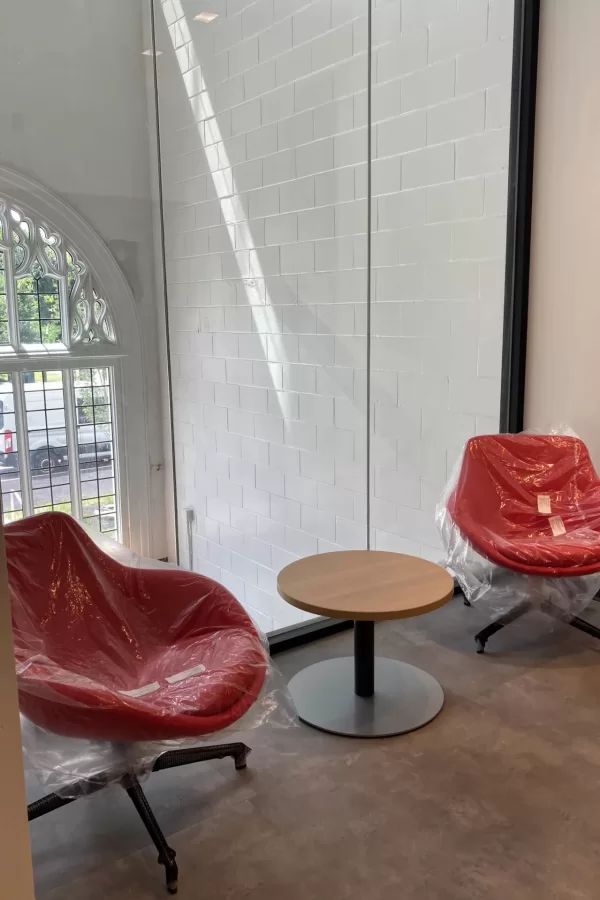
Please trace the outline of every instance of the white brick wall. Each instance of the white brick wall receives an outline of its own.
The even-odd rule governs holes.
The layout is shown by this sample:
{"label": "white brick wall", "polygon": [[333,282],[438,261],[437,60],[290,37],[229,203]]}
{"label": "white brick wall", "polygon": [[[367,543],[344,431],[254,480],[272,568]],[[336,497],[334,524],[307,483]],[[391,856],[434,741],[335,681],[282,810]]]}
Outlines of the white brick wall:
{"label": "white brick wall", "polygon": [[[162,0],[168,30],[160,20],[159,90],[163,133],[163,168],[179,505],[195,507],[194,568],[226,583],[266,631],[304,619],[275,594],[276,571],[298,556],[340,548],[366,547],[365,509],[367,422],[365,383],[366,341],[366,0],[215,0],[211,7],[220,17],[209,25],[195,22],[193,0]],[[438,547],[432,508],[462,439],[497,422],[499,389],[512,0],[390,0],[374,5],[373,15],[372,418],[372,546],[431,557]]]}
{"label": "white brick wall", "polygon": [[276,597],[276,571],[298,556],[336,547],[366,546],[366,524],[360,520],[365,488],[366,408],[357,370],[365,365],[366,275],[357,236],[366,232],[366,205],[359,190],[358,167],[366,161],[366,128],[355,120],[355,96],[366,87],[367,58],[361,23],[367,7],[329,1],[259,0],[254,3],[212,4],[220,18],[209,26],[193,22],[192,3],[163,3],[178,52],[169,51],[167,31],[158,75],[164,129],[163,162],[180,507],[195,506],[194,568],[218,578],[232,590],[267,631],[305,618]]}
{"label": "white brick wall", "polygon": [[[498,428],[502,306],[506,218],[506,184],[513,1],[504,0],[402,0],[401,33],[388,34],[388,42],[378,52],[378,80],[395,85],[401,104],[400,116],[390,109],[388,118],[377,128],[377,155],[394,154],[384,161],[401,179],[372,178],[378,195],[373,243],[373,420],[374,496],[379,502],[371,521],[373,547],[436,557],[439,545],[433,522],[434,506],[463,441],[477,431]],[[407,35],[416,57],[410,71],[405,70]],[[428,35],[426,63],[422,61],[422,33]],[[412,139],[402,122],[414,118]],[[418,131],[419,117],[425,117],[425,133]]]}

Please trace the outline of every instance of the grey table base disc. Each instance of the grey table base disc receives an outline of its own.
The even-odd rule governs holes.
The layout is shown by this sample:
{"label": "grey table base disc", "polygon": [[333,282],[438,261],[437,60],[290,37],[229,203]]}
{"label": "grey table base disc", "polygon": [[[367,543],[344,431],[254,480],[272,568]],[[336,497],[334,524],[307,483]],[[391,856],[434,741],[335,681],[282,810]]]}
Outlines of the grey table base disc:
{"label": "grey table base disc", "polygon": [[354,657],[343,657],[326,660],[305,668],[291,679],[289,688],[300,719],[307,724],[324,731],[345,736],[369,738],[394,736],[420,728],[432,720],[441,710],[444,700],[442,688],[432,676],[420,669],[406,663],[386,658],[375,658],[375,695],[370,698],[361,698],[354,694]]}

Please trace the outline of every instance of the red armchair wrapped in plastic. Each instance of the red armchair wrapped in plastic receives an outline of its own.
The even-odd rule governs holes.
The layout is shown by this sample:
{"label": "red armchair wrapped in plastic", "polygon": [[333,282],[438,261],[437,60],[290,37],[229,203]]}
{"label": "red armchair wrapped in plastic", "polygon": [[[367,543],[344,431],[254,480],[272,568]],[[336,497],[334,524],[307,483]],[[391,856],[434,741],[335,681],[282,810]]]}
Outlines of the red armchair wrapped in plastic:
{"label": "red armchair wrapped in plastic", "polygon": [[114,781],[125,788],[157,849],[170,893],[177,891],[178,871],[175,856],[150,808],[138,778],[140,774],[217,758],[233,757],[237,768],[244,768],[249,748],[242,742],[197,745],[208,736],[233,726],[249,729],[267,721],[288,725],[295,721],[287,693],[272,666],[265,643],[241,605],[223,586],[205,577],[139,558],[114,542],[106,542],[106,553],[74,519],[61,513],[47,513],[6,526],[5,530],[19,697],[21,709],[24,756],[29,767],[52,792],[27,806],[30,821]]}
{"label": "red armchair wrapped in plastic", "polygon": [[237,600],[222,586],[201,575],[180,570],[129,568],[105,555],[73,518],[60,513],[49,513],[20,521],[5,528],[21,712],[35,723],[62,735],[121,741],[141,741],[200,736],[224,729],[242,716],[259,697],[269,666],[267,654],[252,622]]}
{"label": "red armchair wrapped in plastic", "polygon": [[448,501],[448,513],[465,538],[483,555],[497,564],[525,574],[557,577],[600,573],[600,482],[584,443],[573,436],[522,434],[474,437],[466,445],[458,482]]}
{"label": "red armchair wrapped in plastic", "polygon": [[536,604],[568,618],[574,616],[586,606],[600,587],[600,482],[585,444],[572,434],[484,435],[467,441],[460,464],[437,511],[437,519],[448,554],[447,564],[457,577],[468,600],[474,602],[484,598],[501,612]]}

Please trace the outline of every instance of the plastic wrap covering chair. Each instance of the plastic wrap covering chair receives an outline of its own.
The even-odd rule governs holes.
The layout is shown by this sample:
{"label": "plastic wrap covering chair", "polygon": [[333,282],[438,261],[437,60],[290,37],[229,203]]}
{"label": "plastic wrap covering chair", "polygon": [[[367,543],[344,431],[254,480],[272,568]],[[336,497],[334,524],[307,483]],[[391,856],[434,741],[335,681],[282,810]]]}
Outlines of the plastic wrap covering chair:
{"label": "plastic wrap covering chair", "polygon": [[[561,614],[578,611],[587,604],[600,585],[597,576],[600,571],[600,482],[585,444],[575,436],[556,434],[482,435],[467,441],[457,481],[447,500],[446,544],[450,546],[449,562],[462,582],[460,567],[469,558],[465,548],[470,547],[481,557],[506,571],[526,576],[518,582],[524,595],[521,600],[476,636],[478,652],[482,652],[490,636],[531,609],[534,603],[531,591],[537,578],[562,580],[554,583],[562,601]],[[600,638],[600,629],[574,615],[567,615],[572,626]],[[553,612],[551,603],[541,603],[547,612]]]}
{"label": "plastic wrap covering chair", "polygon": [[[198,738],[234,724],[255,703],[262,689],[269,666],[268,656],[252,621],[235,598],[224,587],[205,577],[182,570],[131,568],[105,554],[71,516],[49,512],[9,525],[5,529],[20,707],[23,714],[40,728],[69,737],[101,739],[126,748],[137,742]],[[178,889],[176,860],[149,806],[134,770],[123,773],[120,780],[131,798],[159,852],[159,862],[165,866],[169,892]],[[186,748],[160,753],[151,768],[157,770],[201,760],[233,756],[237,768],[244,768],[249,750],[243,743]],[[70,802],[77,794],[75,790],[70,797],[55,792],[28,806],[30,820]],[[82,793],[102,787],[111,777],[96,776]]]}

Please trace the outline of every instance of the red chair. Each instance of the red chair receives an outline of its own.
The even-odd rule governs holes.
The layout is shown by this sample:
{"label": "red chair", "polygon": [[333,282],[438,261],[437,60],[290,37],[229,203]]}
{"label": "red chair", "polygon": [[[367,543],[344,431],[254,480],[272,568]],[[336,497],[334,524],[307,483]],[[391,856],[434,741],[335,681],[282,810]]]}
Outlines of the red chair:
{"label": "red chair", "polygon": [[[25,717],[48,731],[72,737],[103,740],[118,743],[201,737],[236,723],[258,698],[269,667],[268,656],[251,620],[236,599],[224,587],[201,575],[176,569],[145,569],[125,566],[105,554],[73,518],[61,513],[47,513],[8,525],[5,529],[20,707]],[[135,773],[121,779],[159,852],[159,862],[165,867],[169,892],[176,892],[178,874],[174,856],[149,806]],[[232,755],[238,769],[244,768],[249,749],[242,743],[175,750],[159,755],[153,770]],[[54,792],[28,806],[30,821],[72,800]],[[104,786],[111,778],[108,773],[81,788],[85,792]]]}
{"label": "red chair", "polygon": [[[600,481],[584,443],[575,437],[563,435],[505,434],[474,437],[467,442],[458,481],[447,503],[448,515],[464,539],[485,559],[514,573],[558,579],[587,576],[600,573]],[[490,636],[529,610],[534,603],[529,599],[520,603],[477,635],[478,652],[482,652]],[[569,621],[572,626],[600,638],[600,630],[576,616]]]}

